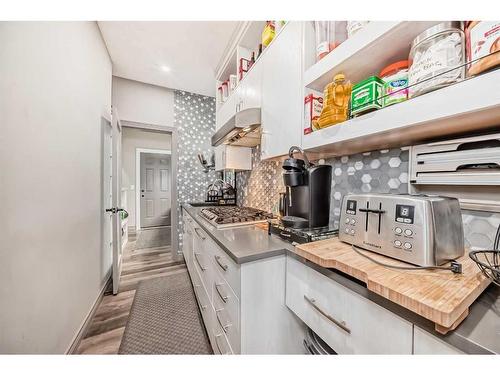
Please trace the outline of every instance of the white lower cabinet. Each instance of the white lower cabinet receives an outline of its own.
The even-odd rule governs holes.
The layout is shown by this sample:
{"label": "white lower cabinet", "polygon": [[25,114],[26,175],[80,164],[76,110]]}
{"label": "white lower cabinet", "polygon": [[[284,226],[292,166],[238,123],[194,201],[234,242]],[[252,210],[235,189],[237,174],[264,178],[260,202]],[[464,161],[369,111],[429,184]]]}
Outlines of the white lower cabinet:
{"label": "white lower cabinet", "polygon": [[[284,255],[237,265],[209,236],[184,209],[183,213],[184,229],[191,225],[192,241],[192,256],[184,255],[185,259],[193,259],[188,269],[214,354],[303,354],[304,325],[285,305],[285,279],[286,259]],[[184,241],[183,252],[189,252],[189,242]]]}
{"label": "white lower cabinet", "polygon": [[428,332],[416,326],[414,328],[414,354],[436,354],[440,355],[447,354],[463,354],[465,353],[459,350]]}
{"label": "white lower cabinet", "polygon": [[411,354],[413,325],[407,321],[334,281],[293,258],[288,257],[286,275],[286,305],[308,326],[315,332],[339,354]]}

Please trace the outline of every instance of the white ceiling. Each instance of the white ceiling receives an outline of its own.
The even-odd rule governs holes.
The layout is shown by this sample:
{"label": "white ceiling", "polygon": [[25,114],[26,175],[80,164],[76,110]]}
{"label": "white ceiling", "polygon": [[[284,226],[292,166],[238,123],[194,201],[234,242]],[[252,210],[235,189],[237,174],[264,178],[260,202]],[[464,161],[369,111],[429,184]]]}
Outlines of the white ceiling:
{"label": "white ceiling", "polygon": [[[125,21],[107,21],[98,23],[113,63],[113,75],[170,88],[182,90],[215,97],[215,71],[239,23],[235,21],[163,21],[146,22]],[[162,65],[171,68],[169,72],[162,71]]]}

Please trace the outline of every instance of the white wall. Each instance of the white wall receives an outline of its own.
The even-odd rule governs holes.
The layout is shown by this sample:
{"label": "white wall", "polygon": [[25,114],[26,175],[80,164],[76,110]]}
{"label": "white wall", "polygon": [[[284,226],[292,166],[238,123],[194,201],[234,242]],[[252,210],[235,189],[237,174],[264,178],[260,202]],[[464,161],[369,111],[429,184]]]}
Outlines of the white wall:
{"label": "white wall", "polygon": [[62,353],[66,351],[97,297],[106,277],[100,269],[110,269],[109,264],[102,264],[100,244],[100,159],[101,116],[110,113],[112,65],[96,23],[92,22],[2,22],[0,26],[0,205],[0,236],[2,243],[0,250],[0,353]]}
{"label": "white wall", "polygon": [[113,76],[113,107],[117,108],[121,120],[144,123],[154,125],[173,126],[174,118],[174,95],[172,90],[165,88]]}
{"label": "white wall", "polygon": [[171,150],[171,135],[168,133],[161,133],[129,128],[123,128],[122,141],[122,188],[127,189],[127,210],[129,213],[128,226],[135,226],[136,204],[136,190],[137,188],[135,179],[136,177],[136,148],[143,148],[167,150]]}

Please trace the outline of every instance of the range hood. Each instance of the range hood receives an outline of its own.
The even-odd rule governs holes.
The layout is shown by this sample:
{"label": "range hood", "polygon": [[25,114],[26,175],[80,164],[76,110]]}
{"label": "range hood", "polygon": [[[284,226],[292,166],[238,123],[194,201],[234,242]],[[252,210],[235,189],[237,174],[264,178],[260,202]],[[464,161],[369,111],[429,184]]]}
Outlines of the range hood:
{"label": "range hood", "polygon": [[249,108],[238,112],[233,116],[220,128],[216,132],[212,137],[212,146],[218,146],[222,144],[227,144],[239,146],[254,147],[260,144],[261,138],[260,128],[261,120],[261,108]]}

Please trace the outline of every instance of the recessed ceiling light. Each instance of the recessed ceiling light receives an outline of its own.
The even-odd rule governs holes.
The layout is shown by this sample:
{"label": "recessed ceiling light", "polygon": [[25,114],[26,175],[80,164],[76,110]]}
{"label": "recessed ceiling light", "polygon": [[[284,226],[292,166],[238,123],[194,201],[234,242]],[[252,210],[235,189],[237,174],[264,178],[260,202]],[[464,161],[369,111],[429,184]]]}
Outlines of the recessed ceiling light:
{"label": "recessed ceiling light", "polygon": [[168,72],[172,69],[171,68],[165,65],[162,65],[161,68],[162,71],[164,72]]}

